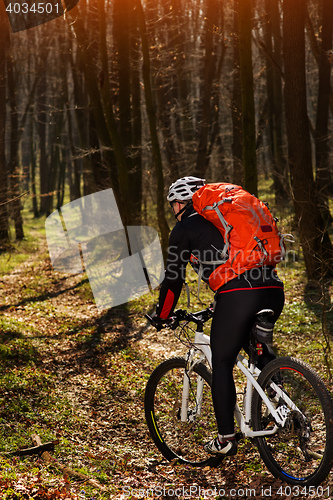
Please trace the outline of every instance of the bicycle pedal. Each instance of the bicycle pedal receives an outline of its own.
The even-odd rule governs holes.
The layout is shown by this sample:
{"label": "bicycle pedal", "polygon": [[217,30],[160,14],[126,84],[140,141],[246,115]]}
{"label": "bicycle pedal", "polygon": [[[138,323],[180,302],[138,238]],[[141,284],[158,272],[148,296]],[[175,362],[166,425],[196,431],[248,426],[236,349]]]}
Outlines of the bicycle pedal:
{"label": "bicycle pedal", "polygon": [[237,432],[235,435],[235,439],[237,443],[242,439],[243,439],[243,433],[241,432]]}

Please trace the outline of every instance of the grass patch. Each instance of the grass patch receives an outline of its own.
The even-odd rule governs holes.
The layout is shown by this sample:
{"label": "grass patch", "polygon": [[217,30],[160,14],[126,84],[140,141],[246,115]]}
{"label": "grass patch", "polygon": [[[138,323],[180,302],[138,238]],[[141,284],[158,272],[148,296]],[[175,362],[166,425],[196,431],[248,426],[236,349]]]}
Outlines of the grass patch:
{"label": "grass patch", "polygon": [[40,240],[45,237],[45,217],[34,218],[32,213],[26,205],[22,213],[24,220],[24,239],[21,241],[16,241],[14,237],[15,231],[12,221],[10,224],[10,233],[11,237],[9,242],[2,248],[0,248],[0,276],[2,276],[12,272],[21,264],[25,262],[39,250]]}

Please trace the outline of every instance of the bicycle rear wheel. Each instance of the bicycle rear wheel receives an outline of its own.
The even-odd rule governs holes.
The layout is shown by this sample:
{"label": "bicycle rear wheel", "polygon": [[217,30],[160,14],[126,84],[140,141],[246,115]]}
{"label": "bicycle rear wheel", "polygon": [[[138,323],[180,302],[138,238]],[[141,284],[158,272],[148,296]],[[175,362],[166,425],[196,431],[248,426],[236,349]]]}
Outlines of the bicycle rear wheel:
{"label": "bicycle rear wheel", "polygon": [[[186,369],[186,359],[178,357],[170,359],[160,364],[151,375],[147,383],[144,402],[146,420],[151,435],[157,447],[166,459],[170,461],[176,459],[181,463],[185,463],[192,466],[217,466],[221,461],[221,457],[212,456],[203,450],[203,445],[216,435],[216,424],[211,395],[211,374],[202,363],[195,365],[189,376],[190,385],[189,398],[187,409],[187,422],[181,422],[181,412],[182,396],[184,376]],[[203,389],[198,391],[202,398],[197,396],[197,385]]]}
{"label": "bicycle rear wheel", "polygon": [[[276,408],[281,407],[281,411],[286,417],[286,421],[283,427],[279,428],[275,434],[255,439],[261,456],[267,467],[274,476],[292,485],[315,486],[324,481],[330,471],[333,461],[333,416],[332,401],[324,383],[312,368],[305,363],[289,357],[275,359],[265,367],[258,378],[258,382],[268,395]],[[274,428],[274,421],[260,395],[255,391],[252,402],[253,430],[260,430]],[[270,385],[272,381],[282,389],[282,394],[278,394]],[[290,404],[290,398],[295,405]]]}

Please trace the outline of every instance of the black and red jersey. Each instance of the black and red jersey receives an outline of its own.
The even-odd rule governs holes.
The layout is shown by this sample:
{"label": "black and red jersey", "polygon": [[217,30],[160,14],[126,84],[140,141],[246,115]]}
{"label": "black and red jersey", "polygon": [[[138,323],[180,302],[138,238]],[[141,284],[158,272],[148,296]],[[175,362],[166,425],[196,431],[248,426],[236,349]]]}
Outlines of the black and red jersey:
{"label": "black and red jersey", "polygon": [[[195,271],[199,271],[199,260],[202,264],[201,279],[208,284],[210,274],[219,266],[218,262],[221,258],[221,252],[224,246],[223,236],[213,224],[202,217],[190,206],[183,214],[181,221],[177,222],[170,235],[168,254],[164,279],[162,283],[156,313],[163,319],[168,318],[172,313],[178,301],[186,275],[186,266],[190,262]],[[283,288],[283,284],[273,267],[255,267],[223,285],[216,293],[218,294],[238,289],[267,288]],[[216,261],[213,265],[208,263]]]}
{"label": "black and red jersey", "polygon": [[[156,311],[159,316],[164,319],[169,317],[177,303],[186,275],[186,266],[190,261],[193,268],[198,271],[199,265],[196,261],[207,262],[221,260],[220,254],[224,246],[224,241],[222,236],[218,229],[210,222],[205,219],[194,210],[192,206],[189,206],[184,213],[181,220],[177,222],[170,235],[168,253],[164,279],[161,285],[159,301]],[[205,263],[202,269],[202,278],[207,284],[210,274],[219,264],[209,264]]]}

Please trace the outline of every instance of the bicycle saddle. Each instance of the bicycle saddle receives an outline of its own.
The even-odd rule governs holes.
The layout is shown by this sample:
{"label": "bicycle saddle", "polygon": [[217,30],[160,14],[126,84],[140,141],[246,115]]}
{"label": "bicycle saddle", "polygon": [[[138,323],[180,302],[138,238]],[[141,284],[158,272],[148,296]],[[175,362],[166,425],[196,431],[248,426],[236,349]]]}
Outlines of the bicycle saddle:
{"label": "bicycle saddle", "polygon": [[256,314],[257,317],[262,316],[260,315],[265,316],[267,316],[268,317],[273,315],[274,313],[275,312],[271,309],[263,309],[259,311]]}
{"label": "bicycle saddle", "polygon": [[263,343],[271,343],[273,339],[273,332],[274,324],[271,320],[270,317],[274,315],[274,311],[271,309],[261,309],[256,315],[255,327],[255,331],[256,337],[258,342]]}

